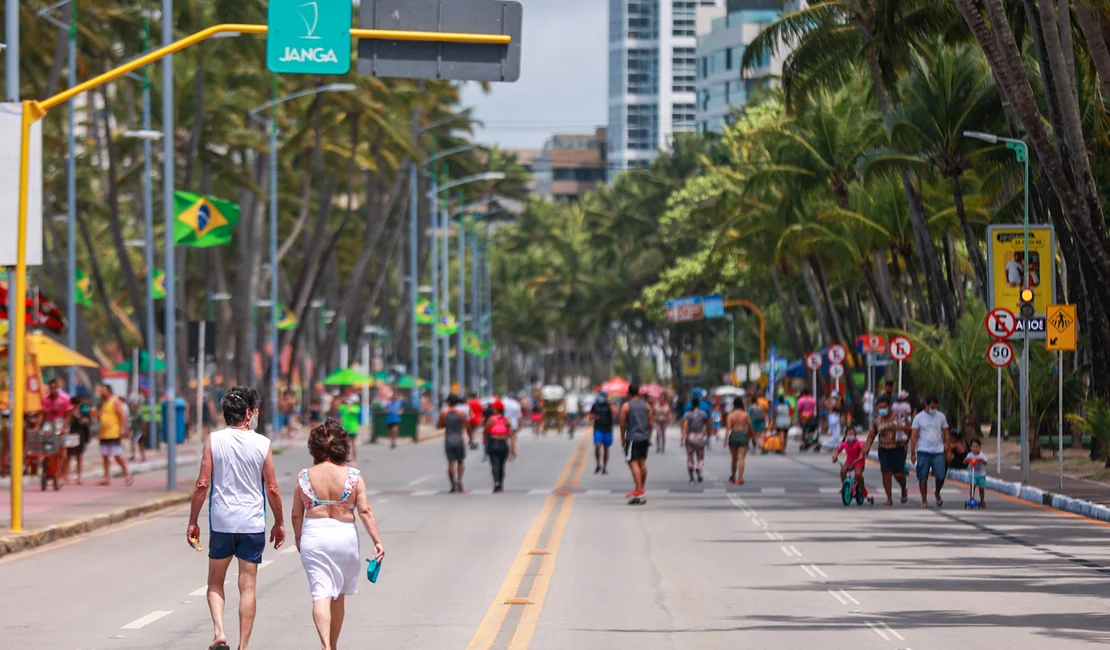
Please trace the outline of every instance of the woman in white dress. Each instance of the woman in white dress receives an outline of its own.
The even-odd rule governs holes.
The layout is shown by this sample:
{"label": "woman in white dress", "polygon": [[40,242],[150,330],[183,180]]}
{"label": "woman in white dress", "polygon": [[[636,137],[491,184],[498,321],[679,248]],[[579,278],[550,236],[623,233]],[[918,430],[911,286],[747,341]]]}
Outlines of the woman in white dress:
{"label": "woman in white dress", "polygon": [[374,544],[374,558],[379,561],[384,557],[384,549],[374,515],[368,503],[365,484],[358,470],[347,466],[347,459],[350,452],[350,437],[337,421],[330,419],[312,430],[307,445],[316,465],[300,472],[293,505],[292,520],[296,544],[307,575],[313,603],[313,618],[324,650],[332,650],[336,647],[344,616],[344,596],[357,594],[362,564],[356,520],[356,513]]}

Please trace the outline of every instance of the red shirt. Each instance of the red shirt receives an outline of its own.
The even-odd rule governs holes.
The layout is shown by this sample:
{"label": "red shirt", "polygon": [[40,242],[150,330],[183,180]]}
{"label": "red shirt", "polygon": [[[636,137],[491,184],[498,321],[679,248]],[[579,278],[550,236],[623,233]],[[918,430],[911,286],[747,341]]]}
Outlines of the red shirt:
{"label": "red shirt", "polygon": [[482,422],[484,411],[483,405],[480,400],[476,398],[468,399],[468,407],[470,412],[471,426],[480,426]]}
{"label": "red shirt", "polygon": [[48,392],[44,397],[42,401],[44,410],[48,418],[52,419],[60,417],[66,417],[73,409],[73,405],[70,397],[66,392],[59,390],[56,395],[52,397]]}

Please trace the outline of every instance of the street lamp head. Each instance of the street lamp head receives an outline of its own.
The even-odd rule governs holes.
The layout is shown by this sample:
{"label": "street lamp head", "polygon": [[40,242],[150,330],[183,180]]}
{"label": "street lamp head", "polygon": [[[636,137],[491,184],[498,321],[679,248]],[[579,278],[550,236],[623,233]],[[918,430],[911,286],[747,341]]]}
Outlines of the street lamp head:
{"label": "street lamp head", "polygon": [[974,131],[963,131],[963,136],[983,141],[992,144],[997,144],[1000,139],[996,136],[989,133]]}
{"label": "street lamp head", "polygon": [[160,140],[163,136],[162,132],[153,130],[127,130],[122,135],[126,138],[132,138],[151,141],[155,141]]}
{"label": "street lamp head", "polygon": [[331,84],[328,84],[323,87],[323,91],[334,92],[348,92],[353,91],[357,88],[354,84],[348,83],[335,83]]}
{"label": "street lamp head", "polygon": [[124,242],[126,247],[141,248],[146,247],[146,241],[142,239],[136,239],[132,240],[128,240]]}

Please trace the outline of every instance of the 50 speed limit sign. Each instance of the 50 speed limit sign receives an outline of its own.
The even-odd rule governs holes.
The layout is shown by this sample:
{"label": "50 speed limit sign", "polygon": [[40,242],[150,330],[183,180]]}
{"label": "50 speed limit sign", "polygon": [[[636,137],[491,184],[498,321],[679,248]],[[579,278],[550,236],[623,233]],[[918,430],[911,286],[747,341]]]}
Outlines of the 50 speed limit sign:
{"label": "50 speed limit sign", "polygon": [[1014,352],[1011,344],[1006,341],[995,341],[989,346],[987,355],[990,363],[996,367],[1001,368],[1008,366],[1013,360],[1014,356]]}
{"label": "50 speed limit sign", "polygon": [[831,379],[839,381],[844,375],[844,366],[839,363],[834,363],[829,366],[828,372]]}

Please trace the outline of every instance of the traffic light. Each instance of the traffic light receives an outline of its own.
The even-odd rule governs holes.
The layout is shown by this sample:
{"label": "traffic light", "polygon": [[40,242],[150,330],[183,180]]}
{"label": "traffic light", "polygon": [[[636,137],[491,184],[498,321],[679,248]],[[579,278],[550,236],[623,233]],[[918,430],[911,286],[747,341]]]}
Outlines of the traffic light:
{"label": "traffic light", "polygon": [[1031,319],[1035,316],[1034,297],[1034,292],[1032,288],[1025,287],[1020,291],[1020,315],[1025,319]]}

